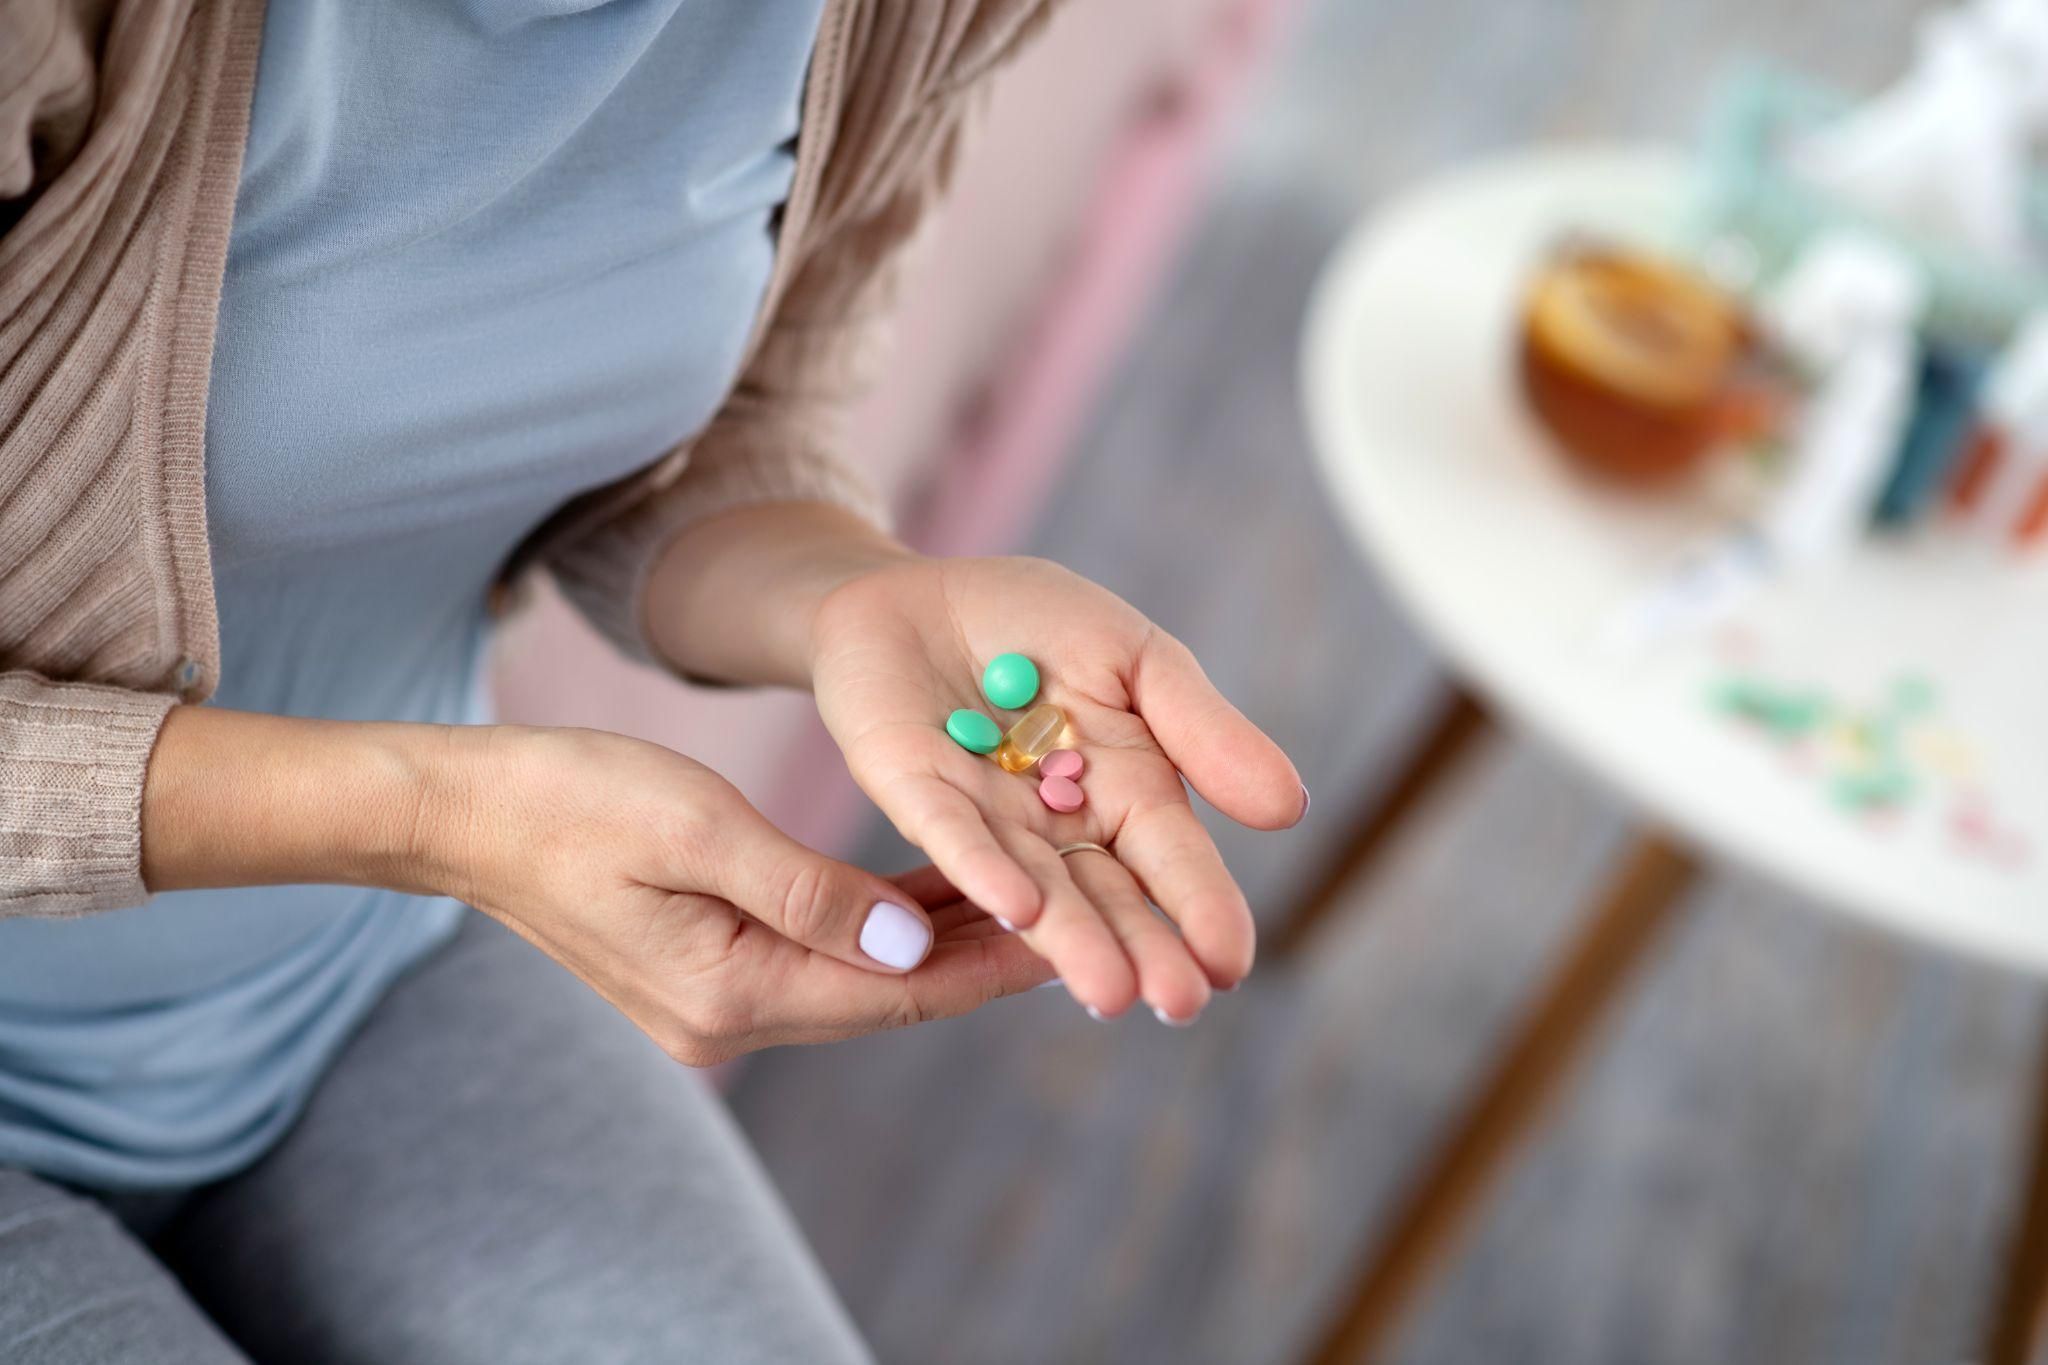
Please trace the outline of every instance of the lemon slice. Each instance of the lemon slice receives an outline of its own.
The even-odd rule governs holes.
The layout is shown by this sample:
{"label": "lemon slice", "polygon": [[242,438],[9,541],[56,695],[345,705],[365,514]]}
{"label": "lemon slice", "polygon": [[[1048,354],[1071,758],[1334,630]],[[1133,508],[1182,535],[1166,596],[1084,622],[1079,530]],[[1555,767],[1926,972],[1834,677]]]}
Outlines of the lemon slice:
{"label": "lemon slice", "polygon": [[1547,267],[1535,280],[1526,306],[1530,339],[1559,364],[1620,395],[1665,407],[1703,403],[1718,390],[1742,344],[1741,322],[1734,305],[1716,290],[1677,267],[1645,257],[1599,251],[1570,257]]}

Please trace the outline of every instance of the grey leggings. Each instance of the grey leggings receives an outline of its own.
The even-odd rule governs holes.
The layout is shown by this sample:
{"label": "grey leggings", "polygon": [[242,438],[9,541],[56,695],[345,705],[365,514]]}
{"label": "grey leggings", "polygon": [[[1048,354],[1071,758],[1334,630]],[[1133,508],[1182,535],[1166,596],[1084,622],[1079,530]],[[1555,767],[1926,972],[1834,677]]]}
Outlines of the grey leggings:
{"label": "grey leggings", "polygon": [[396,986],[334,1066],[305,1116],[278,1148],[247,1173],[184,1195],[102,1201],[0,1168],[0,1360],[12,1365],[232,1365],[249,1360],[310,1365],[553,1365],[866,1361],[867,1353],[728,1115],[698,1079],[667,1059],[590,991],[515,937],[475,915],[455,941]]}

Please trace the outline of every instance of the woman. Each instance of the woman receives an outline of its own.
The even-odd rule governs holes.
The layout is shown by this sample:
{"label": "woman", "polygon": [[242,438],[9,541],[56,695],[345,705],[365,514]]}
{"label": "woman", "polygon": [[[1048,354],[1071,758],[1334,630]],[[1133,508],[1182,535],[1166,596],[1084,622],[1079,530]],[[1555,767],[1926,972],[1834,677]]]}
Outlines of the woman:
{"label": "woman", "polygon": [[[1292,825],[1308,800],[1285,756],[1216,693],[1185,650],[1112,595],[1042,561],[921,559],[877,529],[835,450],[835,416],[871,365],[892,259],[943,187],[971,91],[1046,19],[1039,0],[293,0],[0,0],[0,1002],[0,1359],[73,1362],[843,1360],[863,1350],[725,1117],[670,1067],[960,1013],[1056,977],[1100,1018],[1143,1002],[1180,1024],[1250,970],[1253,926],[1180,781],[1251,826]],[[670,751],[609,735],[488,726],[478,687],[492,604],[527,570],[545,570],[623,650],[699,680],[808,687],[860,785],[936,866],[890,882],[792,843],[711,772]],[[1089,762],[1086,807],[1065,816],[940,728],[997,652],[1037,659]]]}

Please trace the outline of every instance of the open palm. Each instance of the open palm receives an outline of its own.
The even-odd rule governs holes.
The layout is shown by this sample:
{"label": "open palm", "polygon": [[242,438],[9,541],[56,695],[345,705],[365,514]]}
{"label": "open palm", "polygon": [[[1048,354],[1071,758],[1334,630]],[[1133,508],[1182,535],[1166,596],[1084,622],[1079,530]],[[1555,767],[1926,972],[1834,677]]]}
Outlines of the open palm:
{"label": "open palm", "polygon": [[[1215,690],[1187,649],[1115,595],[1045,560],[912,560],[868,573],[837,589],[820,605],[813,634],[813,685],[821,714],[861,787],[968,899],[1019,930],[1093,1013],[1114,1016],[1140,997],[1171,1023],[1192,1020],[1216,988],[1234,987],[1252,965],[1254,932],[1248,906],[1189,803],[1182,776],[1225,815],[1262,830],[1292,825],[1304,811],[1305,794],[1287,757]],[[1027,655],[1041,670],[1040,697],[1067,713],[1066,745],[1083,754],[1086,804],[1075,813],[1056,813],[1039,800],[1036,773],[1014,774],[956,744],[942,727],[954,708],[980,709],[1006,728],[1015,717],[983,699],[978,684],[986,661],[1007,651]],[[1114,857],[1083,850],[1062,859],[1057,848],[1082,841],[1104,845]],[[1172,923],[1150,911],[1147,894]]]}

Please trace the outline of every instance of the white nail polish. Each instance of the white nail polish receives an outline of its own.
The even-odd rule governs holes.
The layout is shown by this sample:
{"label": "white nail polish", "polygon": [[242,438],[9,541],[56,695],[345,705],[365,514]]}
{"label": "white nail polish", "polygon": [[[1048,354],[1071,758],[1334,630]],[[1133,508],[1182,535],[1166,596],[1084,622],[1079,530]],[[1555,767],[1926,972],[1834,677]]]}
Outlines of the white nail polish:
{"label": "white nail polish", "polygon": [[1108,1022],[1110,1017],[1091,1005],[1086,1005],[1084,1008],[1089,1016],[1098,1022]]}
{"label": "white nail polish", "polygon": [[1155,1006],[1152,1011],[1159,1022],[1164,1025],[1174,1028],[1186,1028],[1192,1026],[1200,1016],[1193,1016],[1184,1020],[1176,1020],[1160,1008]]}
{"label": "white nail polish", "polygon": [[932,943],[932,931],[927,923],[908,908],[882,900],[873,906],[864,921],[859,940],[860,949],[871,959],[885,966],[904,971],[912,970],[923,960]]}
{"label": "white nail polish", "polygon": [[1007,919],[999,915],[992,915],[991,917],[1006,933],[1015,933],[1017,928]]}

